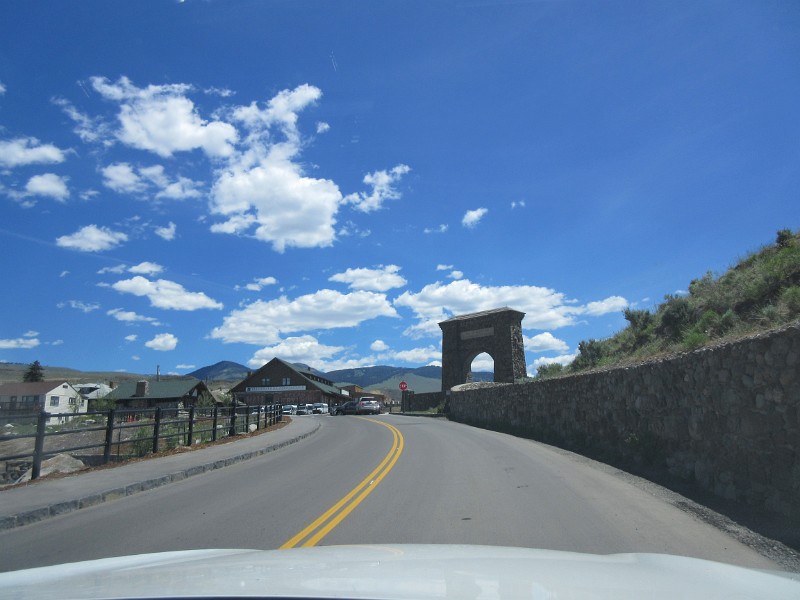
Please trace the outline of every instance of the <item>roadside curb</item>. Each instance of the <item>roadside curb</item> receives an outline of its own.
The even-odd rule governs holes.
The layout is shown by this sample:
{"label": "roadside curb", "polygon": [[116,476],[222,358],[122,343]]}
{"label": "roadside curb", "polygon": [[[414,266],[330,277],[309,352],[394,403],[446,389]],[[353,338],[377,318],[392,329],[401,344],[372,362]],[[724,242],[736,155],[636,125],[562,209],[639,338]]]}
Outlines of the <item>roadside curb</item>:
{"label": "roadside curb", "polygon": [[193,466],[167,474],[92,493],[83,497],[55,502],[47,506],[0,517],[0,531],[4,531],[38,522],[53,517],[114,500],[159,487],[197,475],[236,464],[280,449],[300,441],[316,433],[322,427],[320,422],[312,430],[289,439],[259,449]]}

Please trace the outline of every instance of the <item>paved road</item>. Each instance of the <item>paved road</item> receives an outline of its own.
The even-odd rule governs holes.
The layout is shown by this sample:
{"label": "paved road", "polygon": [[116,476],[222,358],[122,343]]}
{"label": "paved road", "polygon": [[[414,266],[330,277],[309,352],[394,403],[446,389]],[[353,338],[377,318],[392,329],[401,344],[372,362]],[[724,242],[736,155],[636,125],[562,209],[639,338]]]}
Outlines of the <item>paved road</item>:
{"label": "paved road", "polygon": [[386,415],[372,418],[310,416],[297,419],[320,419],[320,431],[293,445],[247,461],[138,494],[0,533],[0,571],[119,555],[170,550],[231,547],[268,549],[314,543],[323,545],[365,543],[459,543],[522,546],[595,553],[652,552],[687,555],[759,568],[779,568],[776,564],[664,499],[655,486],[634,486],[629,477],[586,459],[531,441],[439,420]]}

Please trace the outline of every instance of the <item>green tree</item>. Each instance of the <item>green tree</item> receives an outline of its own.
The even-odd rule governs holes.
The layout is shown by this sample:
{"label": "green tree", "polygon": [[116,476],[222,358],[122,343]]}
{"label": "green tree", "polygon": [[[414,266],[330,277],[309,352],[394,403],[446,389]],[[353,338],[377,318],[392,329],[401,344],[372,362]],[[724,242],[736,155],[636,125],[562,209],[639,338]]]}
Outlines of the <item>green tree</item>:
{"label": "green tree", "polygon": [[787,248],[793,245],[794,241],[794,236],[793,232],[789,229],[784,229],[778,231],[776,235],[776,245],[780,248]]}
{"label": "green tree", "polygon": [[555,376],[561,374],[563,371],[563,366],[558,363],[553,363],[551,364],[543,364],[538,367],[536,377],[539,378],[546,378]]}
{"label": "green tree", "polygon": [[605,353],[601,342],[595,339],[591,339],[587,341],[581,341],[578,348],[579,354],[571,364],[571,370],[580,370],[592,368],[599,364]]}
{"label": "green tree", "polygon": [[682,339],[685,331],[693,322],[692,311],[688,299],[682,296],[668,295],[665,302],[659,309],[661,321],[656,331],[671,341],[678,341]]}
{"label": "green tree", "polygon": [[654,322],[654,315],[647,310],[638,310],[627,308],[624,311],[624,317],[629,323],[629,327],[633,341],[633,347],[636,348],[645,344],[650,340],[651,334],[651,328]]}
{"label": "green tree", "polygon": [[29,364],[28,368],[23,377],[23,382],[39,382],[44,380],[44,371],[39,361],[37,360],[30,364]]}
{"label": "green tree", "polygon": [[209,392],[203,391],[196,400],[195,405],[198,408],[202,408],[213,407],[216,402],[213,395]]}

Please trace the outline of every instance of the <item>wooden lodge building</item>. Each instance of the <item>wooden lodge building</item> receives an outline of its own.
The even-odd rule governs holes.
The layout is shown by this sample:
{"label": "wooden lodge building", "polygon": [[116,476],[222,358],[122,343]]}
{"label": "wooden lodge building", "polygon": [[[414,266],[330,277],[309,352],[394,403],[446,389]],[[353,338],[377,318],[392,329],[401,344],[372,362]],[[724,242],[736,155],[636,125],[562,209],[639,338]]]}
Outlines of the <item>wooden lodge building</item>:
{"label": "wooden lodge building", "polygon": [[329,380],[307,369],[290,364],[278,358],[274,358],[231,389],[231,393],[236,402],[256,406],[271,404],[292,405],[323,403],[333,407],[351,399]]}

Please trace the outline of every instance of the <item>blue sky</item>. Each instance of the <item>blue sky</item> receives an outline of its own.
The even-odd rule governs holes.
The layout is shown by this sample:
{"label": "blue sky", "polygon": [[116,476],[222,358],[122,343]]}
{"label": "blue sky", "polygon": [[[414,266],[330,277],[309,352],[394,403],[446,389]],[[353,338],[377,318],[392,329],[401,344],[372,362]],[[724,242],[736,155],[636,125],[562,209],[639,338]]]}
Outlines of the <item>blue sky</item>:
{"label": "blue sky", "polygon": [[[150,0],[141,2],[5,2],[0,5],[0,270],[0,360],[98,370],[183,373],[226,359],[257,367],[276,356],[327,370],[380,364],[420,366],[441,361],[439,321],[454,315],[507,306],[527,313],[523,323],[529,374],[544,362],[569,362],[580,340],[607,337],[625,326],[624,307],[651,308],[709,270],[719,273],[746,253],[773,241],[777,229],[800,227],[800,2],[487,1],[398,2]],[[480,358],[474,369],[492,368]]]}

